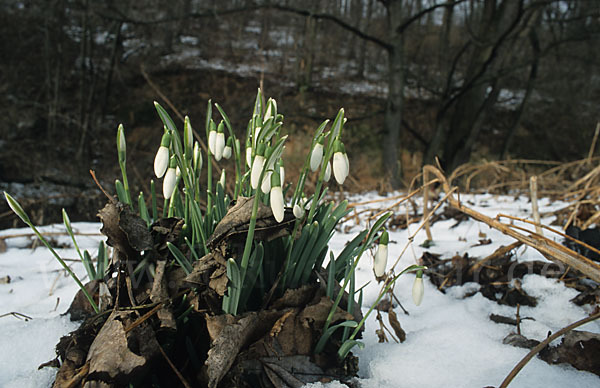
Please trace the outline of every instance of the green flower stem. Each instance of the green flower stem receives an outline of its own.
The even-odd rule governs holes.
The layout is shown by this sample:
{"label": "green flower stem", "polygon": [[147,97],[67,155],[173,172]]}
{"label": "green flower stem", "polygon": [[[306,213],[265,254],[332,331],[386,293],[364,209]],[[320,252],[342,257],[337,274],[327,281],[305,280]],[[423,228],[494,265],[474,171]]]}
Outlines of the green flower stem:
{"label": "green flower stem", "polygon": [[368,311],[363,317],[350,336],[349,339],[352,340],[356,337],[360,329],[364,324],[366,320],[375,307],[379,305],[379,303],[383,297],[388,291],[398,278],[402,275],[407,272],[425,269],[425,266],[411,265],[405,269],[397,275],[390,281],[386,283],[384,287],[380,293],[377,299],[371,306]]}

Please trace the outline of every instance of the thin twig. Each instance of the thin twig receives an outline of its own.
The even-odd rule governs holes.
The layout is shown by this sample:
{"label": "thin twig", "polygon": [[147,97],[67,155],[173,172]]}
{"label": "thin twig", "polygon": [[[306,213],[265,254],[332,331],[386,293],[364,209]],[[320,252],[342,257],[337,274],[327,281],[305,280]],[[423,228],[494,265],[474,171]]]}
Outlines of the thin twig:
{"label": "thin twig", "polygon": [[157,344],[159,349],[159,350],[169,365],[180,380],[183,385],[187,388],[191,388],[191,386],[184,377],[179,371],[164,351],[160,344]]}
{"label": "thin twig", "polygon": [[21,313],[17,312],[8,312],[10,313],[5,313],[0,315],[0,319],[1,318],[8,316],[12,316],[18,319],[24,319],[25,321],[32,320],[33,318]]}
{"label": "thin twig", "polygon": [[533,357],[550,343],[557,338],[570,331],[584,324],[595,320],[600,318],[600,312],[593,315],[580,320],[567,326],[555,333],[546,338],[546,339],[532,349],[510,372],[499,387],[500,388],[506,388],[514,378],[520,371]]}

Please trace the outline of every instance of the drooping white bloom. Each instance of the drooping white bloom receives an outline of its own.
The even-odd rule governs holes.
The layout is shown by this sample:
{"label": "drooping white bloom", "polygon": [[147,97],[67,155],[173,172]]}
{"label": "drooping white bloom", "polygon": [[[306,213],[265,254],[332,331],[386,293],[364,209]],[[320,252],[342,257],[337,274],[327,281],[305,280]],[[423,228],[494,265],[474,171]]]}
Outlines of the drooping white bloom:
{"label": "drooping white bloom", "polygon": [[377,278],[382,277],[385,273],[387,263],[388,253],[388,245],[379,244],[378,249],[375,256],[374,265],[374,271]]}
{"label": "drooping white bloom", "polygon": [[377,249],[374,261],[374,272],[376,277],[378,278],[382,277],[385,273],[388,257],[388,247],[389,237],[388,233],[385,229],[379,239],[378,251]]}
{"label": "drooping white bloom", "polygon": [[281,182],[280,177],[277,171],[272,173],[270,184],[271,187],[270,192],[270,203],[273,214],[277,222],[283,221],[284,217],[284,200],[281,186]]}
{"label": "drooping white bloom", "polygon": [[260,155],[255,155],[252,165],[251,174],[251,185],[253,189],[258,189],[260,175],[264,166],[265,160],[264,156]]}
{"label": "drooping white bloom", "polygon": [[265,172],[262,183],[261,184],[261,191],[265,194],[269,193],[271,189],[271,179],[273,172],[269,170]]}
{"label": "drooping white bloom", "polygon": [[317,143],[314,147],[312,151],[310,161],[310,167],[312,172],[316,171],[319,167],[321,163],[323,156],[323,145],[319,143]]}
{"label": "drooping white bloom", "polygon": [[215,155],[216,151],[216,140],[217,134],[216,130],[210,130],[209,134],[208,143],[209,150],[211,154]]}
{"label": "drooping white bloom", "polygon": [[328,162],[326,168],[324,176],[324,181],[327,182],[330,180],[331,174],[331,164],[332,163]]}
{"label": "drooping white bloom", "polygon": [[348,174],[348,172],[345,158],[341,152],[336,152],[333,156],[333,170],[334,176],[339,185],[343,184]]}
{"label": "drooping white bloom", "polygon": [[281,222],[284,217],[284,202],[282,190],[281,186],[275,186],[271,188],[270,195],[270,202],[272,211],[275,218],[277,222]]}
{"label": "drooping white bloom", "polygon": [[163,195],[165,199],[170,199],[174,191],[177,178],[176,175],[176,168],[174,167],[169,167],[166,172],[164,176],[163,185]]}
{"label": "drooping white bloom", "polygon": [[223,150],[223,155],[222,153],[223,158],[228,159],[231,157],[232,153],[232,148],[230,145],[226,145]]}
{"label": "drooping white bloom", "polygon": [[161,145],[158,150],[155,157],[154,162],[154,173],[158,178],[162,178],[166,171],[169,163],[169,148],[165,147],[166,146]]}
{"label": "drooping white bloom", "polygon": [[422,275],[422,271],[419,271],[416,278],[415,279],[412,290],[412,295],[413,301],[416,306],[418,306],[421,304],[424,294],[424,288]]}
{"label": "drooping white bloom", "polygon": [[334,144],[333,167],[333,171],[336,181],[341,185],[345,180],[348,175],[349,171],[349,166],[348,159],[346,155],[345,148],[342,142],[336,139]]}
{"label": "drooping white bloom", "polygon": [[252,162],[252,147],[246,147],[245,153],[246,161],[247,166],[250,167]]}
{"label": "drooping white bloom", "polygon": [[217,132],[215,143],[215,151],[214,155],[216,161],[220,161],[223,156],[223,152],[225,147],[225,134],[222,132]]}
{"label": "drooping white bloom", "polygon": [[305,212],[305,210],[299,204],[295,204],[293,208],[293,212],[294,216],[298,219],[300,219],[304,216]]}
{"label": "drooping white bloom", "polygon": [[280,178],[283,185],[285,181],[285,169],[283,165],[284,164],[281,164],[279,170]]}

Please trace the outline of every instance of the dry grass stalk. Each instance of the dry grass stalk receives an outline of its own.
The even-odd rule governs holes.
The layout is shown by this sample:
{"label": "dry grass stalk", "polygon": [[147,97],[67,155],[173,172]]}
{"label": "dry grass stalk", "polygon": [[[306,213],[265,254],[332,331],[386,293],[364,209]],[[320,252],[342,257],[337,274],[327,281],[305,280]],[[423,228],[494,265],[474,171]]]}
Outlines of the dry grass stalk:
{"label": "dry grass stalk", "polygon": [[532,207],[532,213],[535,224],[536,233],[543,236],[543,231],[541,227],[541,221],[538,207],[537,186],[537,176],[530,176],[530,195]]}
{"label": "dry grass stalk", "polygon": [[457,187],[451,187],[444,175],[438,168],[429,165],[424,168],[437,177],[442,183],[444,191],[448,193],[445,198],[451,206],[477,220],[485,223],[489,226],[500,231],[537,250],[546,257],[554,261],[558,261],[579,271],[590,278],[595,281],[600,282],[600,265],[581,255],[549,239],[532,232],[528,235],[521,233],[510,225],[504,224],[496,219],[489,217],[470,208],[465,206],[452,195],[452,192],[456,191]]}

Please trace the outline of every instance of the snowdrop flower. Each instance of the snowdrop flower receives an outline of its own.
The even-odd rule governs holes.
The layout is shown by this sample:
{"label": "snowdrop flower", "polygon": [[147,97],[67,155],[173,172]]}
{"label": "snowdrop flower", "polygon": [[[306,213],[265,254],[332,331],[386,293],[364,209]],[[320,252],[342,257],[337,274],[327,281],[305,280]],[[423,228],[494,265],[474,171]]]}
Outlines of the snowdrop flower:
{"label": "snowdrop flower", "polygon": [[126,142],[124,134],[124,128],[122,124],[120,124],[118,128],[117,135],[117,143],[118,157],[119,163],[121,163],[125,162],[126,154]]}
{"label": "snowdrop flower", "polygon": [[413,301],[416,306],[419,306],[421,303],[423,298],[424,292],[423,280],[422,275],[423,277],[423,271],[419,270],[417,273],[413,286],[412,291],[412,295]]}
{"label": "snowdrop flower", "polygon": [[331,174],[331,164],[332,163],[328,162],[326,168],[324,176],[324,181],[327,182],[330,180]]}
{"label": "snowdrop flower", "polygon": [[263,180],[261,184],[261,191],[266,194],[271,190],[271,178],[273,173],[272,169],[268,168],[264,175]]}
{"label": "snowdrop flower", "polygon": [[229,137],[225,146],[223,150],[223,158],[228,159],[231,157],[232,153],[232,139],[233,138]]}
{"label": "snowdrop flower", "polygon": [[374,265],[374,272],[376,277],[378,278],[382,277],[385,273],[388,257],[388,244],[389,238],[388,231],[384,230],[379,240],[378,249],[375,256]]}
{"label": "snowdrop flower", "polygon": [[312,172],[316,171],[319,167],[321,163],[323,156],[323,145],[324,139],[323,135],[320,135],[312,151],[310,159],[310,167]]}
{"label": "snowdrop flower", "polygon": [[293,208],[293,212],[294,216],[298,219],[300,219],[304,216],[305,212],[304,208],[300,206],[300,204],[296,203]]}
{"label": "snowdrop flower", "polygon": [[250,137],[248,137],[246,143],[245,153],[246,163],[248,167],[251,167],[252,163],[252,141]]}
{"label": "snowdrop flower", "polygon": [[193,154],[193,165],[194,171],[198,172],[202,169],[203,161],[202,154],[200,151],[200,147],[198,142],[196,141],[194,145]]}
{"label": "snowdrop flower", "polygon": [[215,150],[214,154],[215,158],[216,161],[220,161],[222,159],[225,146],[225,138],[223,122],[221,122],[218,127],[215,142]]}
{"label": "snowdrop flower", "polygon": [[284,217],[284,200],[281,185],[280,177],[277,171],[272,173],[271,178],[270,202],[272,211],[275,218],[277,222],[283,221]]}
{"label": "snowdrop flower", "polygon": [[258,188],[260,176],[264,166],[265,161],[264,152],[265,145],[262,143],[258,145],[257,152],[255,156],[252,164],[251,173],[251,186],[254,190]]}
{"label": "snowdrop flower", "polygon": [[158,178],[162,178],[166,171],[169,164],[169,148],[171,141],[171,136],[169,130],[162,135],[161,144],[156,154],[154,161],[154,173]]}
{"label": "snowdrop flower", "polygon": [[216,152],[215,150],[216,148],[216,142],[217,132],[213,122],[211,120],[210,131],[209,130],[208,145],[209,151],[213,156]]}
{"label": "snowdrop flower", "polygon": [[349,165],[348,160],[343,143],[336,139],[334,145],[333,166],[333,170],[334,176],[337,182],[341,185],[345,180],[348,175],[349,171]]}
{"label": "snowdrop flower", "polygon": [[164,176],[163,185],[163,195],[165,199],[170,199],[172,195],[175,188],[177,179],[176,170],[176,160],[173,155],[170,160],[169,168],[167,170]]}
{"label": "snowdrop flower", "polygon": [[278,163],[279,167],[279,168],[280,179],[283,185],[285,182],[285,169],[283,163],[284,162],[280,159]]}

